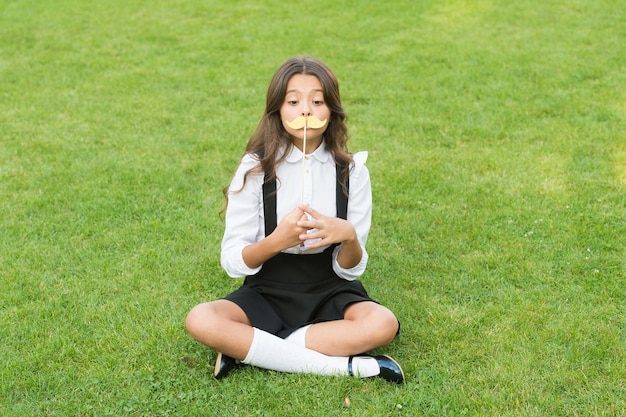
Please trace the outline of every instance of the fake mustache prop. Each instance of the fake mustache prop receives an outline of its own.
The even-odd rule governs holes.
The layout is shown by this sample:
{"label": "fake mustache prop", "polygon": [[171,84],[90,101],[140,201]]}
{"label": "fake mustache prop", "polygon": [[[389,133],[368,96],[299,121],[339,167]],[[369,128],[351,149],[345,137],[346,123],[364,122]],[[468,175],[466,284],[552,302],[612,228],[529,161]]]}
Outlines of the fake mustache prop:
{"label": "fake mustache prop", "polygon": [[290,128],[297,130],[302,129],[306,127],[314,129],[318,129],[322,127],[327,123],[327,119],[321,120],[314,116],[305,117],[303,116],[297,116],[294,120],[290,121],[284,121]]}

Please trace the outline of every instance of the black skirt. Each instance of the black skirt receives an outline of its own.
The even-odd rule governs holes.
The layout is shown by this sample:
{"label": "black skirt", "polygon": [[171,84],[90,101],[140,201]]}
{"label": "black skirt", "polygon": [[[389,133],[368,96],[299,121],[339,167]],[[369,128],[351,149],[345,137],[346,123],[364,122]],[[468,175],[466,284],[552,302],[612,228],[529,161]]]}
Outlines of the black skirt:
{"label": "black skirt", "polygon": [[309,324],[343,319],[345,309],[351,304],[363,301],[373,301],[359,280],[348,281],[337,276],[332,267],[333,245],[320,254],[302,255],[282,253],[268,260],[257,274],[247,277],[241,287],[225,297],[239,306],[246,314],[252,326],[284,338],[299,328]]}

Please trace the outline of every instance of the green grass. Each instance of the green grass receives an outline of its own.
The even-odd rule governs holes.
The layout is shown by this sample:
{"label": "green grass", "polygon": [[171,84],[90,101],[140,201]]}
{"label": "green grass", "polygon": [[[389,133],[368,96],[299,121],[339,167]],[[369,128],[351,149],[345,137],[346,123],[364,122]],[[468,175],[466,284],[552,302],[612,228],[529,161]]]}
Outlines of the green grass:
{"label": "green grass", "polygon": [[[531,1],[318,1],[287,5],[279,1],[16,1],[0,0],[0,414],[8,416],[72,415],[297,416],[461,416],[624,416],[626,405],[626,9],[617,0]],[[368,245],[372,260],[363,281],[373,296],[396,312],[403,324],[403,334],[384,350],[403,363],[408,382],[399,388],[380,381],[279,374],[247,367],[221,382],[212,379],[214,353],[188,338],[183,319],[193,304],[222,296],[240,285],[219,268],[221,188],[227,183],[262,110],[267,83],[283,59],[308,53],[327,62],[339,77],[352,136],[351,150],[367,150],[374,191],[374,224]]]}

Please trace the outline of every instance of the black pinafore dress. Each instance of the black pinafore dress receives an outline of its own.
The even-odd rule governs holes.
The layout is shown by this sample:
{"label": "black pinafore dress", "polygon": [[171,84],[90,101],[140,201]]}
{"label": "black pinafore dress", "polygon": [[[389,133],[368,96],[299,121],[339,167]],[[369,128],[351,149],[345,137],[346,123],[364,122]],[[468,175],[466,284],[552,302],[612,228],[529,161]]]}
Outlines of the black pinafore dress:
{"label": "black pinafore dress", "polygon": [[[246,277],[242,286],[224,298],[237,304],[246,314],[252,326],[283,338],[299,328],[312,323],[344,319],[344,310],[352,303],[372,300],[359,280],[349,281],[337,276],[332,267],[332,255],[335,244],[320,253],[303,255],[281,253],[265,262],[257,274]],[[266,180],[263,189],[265,224],[265,235],[268,236],[275,228],[277,223],[276,208],[276,182]],[[340,178],[341,167],[337,165],[336,195],[337,199],[337,216],[346,220],[348,199],[342,188]]]}

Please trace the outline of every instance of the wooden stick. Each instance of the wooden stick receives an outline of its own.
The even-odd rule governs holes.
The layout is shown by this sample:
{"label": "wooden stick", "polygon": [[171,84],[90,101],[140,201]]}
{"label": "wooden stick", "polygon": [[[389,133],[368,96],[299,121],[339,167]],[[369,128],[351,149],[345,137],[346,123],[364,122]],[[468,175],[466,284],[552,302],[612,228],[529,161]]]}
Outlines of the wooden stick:
{"label": "wooden stick", "polygon": [[302,164],[302,172],[301,197],[301,203],[304,203],[305,178],[306,170],[306,146],[307,128],[306,121],[305,124],[303,132],[303,146],[302,153],[303,151]]}

